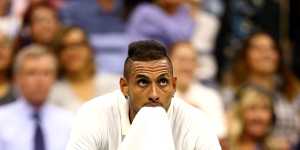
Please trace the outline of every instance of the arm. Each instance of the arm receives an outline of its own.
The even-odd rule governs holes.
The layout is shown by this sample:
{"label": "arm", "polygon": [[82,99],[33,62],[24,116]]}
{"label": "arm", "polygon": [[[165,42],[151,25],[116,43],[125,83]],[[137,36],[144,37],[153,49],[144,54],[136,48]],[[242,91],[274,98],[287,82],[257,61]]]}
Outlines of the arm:
{"label": "arm", "polygon": [[96,119],[96,117],[100,117],[102,116],[97,116],[97,112],[91,111],[94,110],[87,107],[82,107],[78,112],[74,122],[73,125],[70,138],[67,146],[67,150],[104,150],[103,144],[103,140],[106,138],[102,133],[100,129],[106,127],[100,126],[99,125],[99,119]]}

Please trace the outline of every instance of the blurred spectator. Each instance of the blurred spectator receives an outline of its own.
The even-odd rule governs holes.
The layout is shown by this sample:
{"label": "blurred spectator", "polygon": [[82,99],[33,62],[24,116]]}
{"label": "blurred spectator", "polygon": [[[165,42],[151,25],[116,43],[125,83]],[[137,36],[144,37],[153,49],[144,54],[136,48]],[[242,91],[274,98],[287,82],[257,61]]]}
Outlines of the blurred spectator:
{"label": "blurred spectator", "polygon": [[63,6],[65,0],[9,0],[11,1],[11,5],[12,9],[11,8],[11,13],[19,18],[23,18],[26,12],[26,11],[30,6],[35,5],[42,2],[46,2],[50,4],[52,6],[57,9]]}
{"label": "blurred spectator", "polygon": [[223,15],[224,11],[224,6],[223,2],[224,4],[223,0],[200,0],[198,1],[203,1],[201,5],[203,5],[203,7],[204,11],[205,11],[216,16],[217,17],[221,17]]}
{"label": "blurred spectator", "polygon": [[242,88],[241,88],[237,95],[235,103],[232,110],[229,113],[229,119],[228,121],[229,125],[230,149],[237,150],[289,150],[289,146],[285,140],[280,138],[274,137],[272,135],[272,130],[275,124],[275,116],[272,102],[272,98],[271,94],[264,90],[264,89],[254,85],[248,85]]}
{"label": "blurred spectator", "polygon": [[139,5],[134,11],[129,20],[127,31],[129,35],[131,40],[150,39],[158,40],[169,46],[176,42],[181,41],[186,41],[191,39],[194,32],[195,23],[192,17],[188,8],[183,5],[184,0],[156,0],[153,4],[149,3],[144,3]]}
{"label": "blurred spectator", "polygon": [[16,62],[14,64],[14,72],[16,85],[20,93],[20,96],[16,102],[0,107],[0,149],[3,150],[60,150],[64,150],[69,136],[72,114],[47,103],[47,99],[49,91],[55,80],[56,66],[55,56],[49,52],[46,48],[38,45],[31,45],[23,49],[16,58]]}
{"label": "blurred spectator", "polygon": [[121,74],[122,70],[123,62],[126,55],[125,51],[127,47],[128,43],[128,39],[125,33],[125,20],[123,20],[123,0],[81,0],[77,1],[71,1],[66,4],[61,10],[61,14],[63,22],[67,25],[73,25],[78,26],[85,30],[88,34],[92,45],[94,50],[95,59],[97,67],[95,67],[103,72],[112,73],[116,73]]}
{"label": "blurred spectator", "polygon": [[221,35],[219,36],[217,53],[218,57],[218,68],[223,72],[233,65],[233,60],[238,51],[242,45],[242,41],[246,39],[251,33],[260,31],[264,31],[272,34],[276,40],[279,40],[280,22],[280,6],[279,4],[280,0],[224,0],[227,4],[227,12],[225,13],[225,17],[222,23]]}
{"label": "blurred spectator", "polygon": [[228,106],[230,106],[230,99],[232,99],[235,92],[241,85],[248,83],[252,83],[260,86],[273,93],[275,97],[275,101],[274,101],[277,120],[275,128],[275,133],[288,139],[293,145],[299,139],[300,131],[300,98],[299,91],[300,89],[299,82],[293,74],[286,67],[283,62],[282,54],[277,44],[269,34],[265,33],[255,33],[246,40],[240,54],[239,54],[231,72],[225,76],[225,87],[223,90],[224,97]]}
{"label": "blurred spectator", "polygon": [[54,8],[50,6],[47,2],[42,2],[33,5],[29,7],[23,19],[23,25],[14,45],[14,50],[18,50],[32,43],[42,44],[43,45],[49,47],[51,47],[55,38],[57,34],[60,29],[60,23],[58,17]]}
{"label": "blurred spectator", "polygon": [[198,81],[195,76],[195,72],[197,65],[197,55],[196,51],[191,43],[185,42],[175,43],[170,52],[170,57],[173,63],[175,74],[177,77],[177,89],[176,96],[181,98],[188,103],[204,111],[207,115],[212,124],[211,124],[213,128],[217,135],[220,139],[225,138],[226,134],[225,120],[224,111],[222,100],[218,93],[214,90],[204,86]]}
{"label": "blurred spectator", "polygon": [[83,0],[81,1],[75,1],[67,3],[61,10],[61,14],[63,23],[67,25],[74,25],[80,27],[90,34],[101,33],[101,34],[115,32],[124,32],[125,28],[125,23],[122,19],[123,5],[123,0]]}
{"label": "blurred spectator", "polygon": [[14,101],[16,98],[15,92],[14,92],[12,84],[12,63],[13,55],[12,46],[12,42],[4,33],[3,35],[0,31],[0,105],[1,105]]}
{"label": "blurred spectator", "polygon": [[1,0],[0,3],[0,32],[2,32],[8,35],[9,35],[10,38],[14,38],[16,35],[19,29],[21,24],[21,20],[18,17],[11,13],[11,1],[9,0]]}
{"label": "blurred spectator", "polygon": [[199,67],[197,72],[196,73],[199,79],[204,80],[213,80],[217,71],[215,57],[214,59],[213,52],[214,48],[217,34],[219,30],[219,22],[218,18],[214,15],[203,10],[203,0],[189,0],[187,1],[190,7],[192,16],[196,24],[193,36],[191,40],[197,51],[199,59],[199,63],[201,67]]}
{"label": "blurred spectator", "polygon": [[61,35],[60,39],[58,40],[57,53],[59,59],[60,65],[60,80],[55,86],[51,95],[51,101],[55,104],[64,108],[74,111],[84,102],[96,96],[101,95],[108,92],[112,92],[113,90],[118,88],[119,84],[118,83],[119,79],[117,76],[109,74],[97,74],[95,68],[94,58],[92,52],[92,50],[87,40],[86,34],[83,31],[83,30],[77,27],[69,27],[64,30]]}

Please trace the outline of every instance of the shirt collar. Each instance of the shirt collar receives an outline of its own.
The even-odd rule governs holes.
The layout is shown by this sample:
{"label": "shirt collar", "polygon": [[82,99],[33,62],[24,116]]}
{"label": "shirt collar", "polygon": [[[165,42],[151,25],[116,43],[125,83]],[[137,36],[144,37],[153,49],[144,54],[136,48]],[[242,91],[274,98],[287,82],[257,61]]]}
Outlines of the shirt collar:
{"label": "shirt collar", "polygon": [[[24,111],[22,112],[26,117],[31,118],[32,118],[32,116],[35,110],[33,106],[27,102],[27,100],[23,97],[19,97],[17,101],[18,101],[20,108],[21,106],[20,110]],[[46,112],[48,107],[47,104],[42,105],[39,109],[39,113],[41,117],[42,119],[44,115],[45,117]]]}

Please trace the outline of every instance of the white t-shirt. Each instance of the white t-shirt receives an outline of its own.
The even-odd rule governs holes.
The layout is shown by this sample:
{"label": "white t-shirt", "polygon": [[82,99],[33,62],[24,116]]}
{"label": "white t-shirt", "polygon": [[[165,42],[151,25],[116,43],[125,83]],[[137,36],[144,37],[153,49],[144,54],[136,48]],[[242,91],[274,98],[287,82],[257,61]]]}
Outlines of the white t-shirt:
{"label": "white t-shirt", "polygon": [[[119,90],[96,98],[84,104],[80,109],[75,120],[70,139],[66,150],[117,150],[122,141],[127,134],[130,128],[130,124],[128,114],[128,104],[122,93]],[[176,150],[219,150],[221,149],[216,135],[212,131],[204,114],[199,110],[187,104],[181,100],[174,98],[167,112],[167,115],[170,122],[170,125]],[[140,136],[144,136],[142,133]]]}

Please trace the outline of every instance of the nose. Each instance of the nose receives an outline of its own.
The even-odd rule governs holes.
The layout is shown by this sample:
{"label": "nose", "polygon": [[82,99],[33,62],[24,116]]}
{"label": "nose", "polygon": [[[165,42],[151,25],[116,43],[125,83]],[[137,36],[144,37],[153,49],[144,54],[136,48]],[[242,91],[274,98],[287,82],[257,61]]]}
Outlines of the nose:
{"label": "nose", "polygon": [[156,102],[158,102],[160,98],[159,97],[157,90],[157,88],[154,84],[152,87],[152,89],[149,97],[149,101]]}

